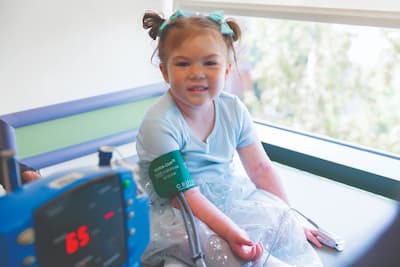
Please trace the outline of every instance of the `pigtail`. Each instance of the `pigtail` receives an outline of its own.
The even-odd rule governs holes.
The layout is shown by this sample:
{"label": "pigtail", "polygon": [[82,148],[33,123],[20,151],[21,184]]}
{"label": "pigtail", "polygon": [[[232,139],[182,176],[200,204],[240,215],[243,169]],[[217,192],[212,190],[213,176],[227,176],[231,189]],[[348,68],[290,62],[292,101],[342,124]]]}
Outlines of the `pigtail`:
{"label": "pigtail", "polygon": [[150,29],[148,32],[149,36],[154,40],[156,39],[159,33],[160,28],[163,22],[166,21],[165,19],[161,17],[158,13],[150,11],[149,11],[144,14],[142,22],[143,24],[143,28],[146,29]]}
{"label": "pigtail", "polygon": [[234,42],[238,41],[241,37],[241,30],[239,25],[235,20],[228,18],[227,17],[226,22],[232,30],[234,34],[233,33],[232,39]]}

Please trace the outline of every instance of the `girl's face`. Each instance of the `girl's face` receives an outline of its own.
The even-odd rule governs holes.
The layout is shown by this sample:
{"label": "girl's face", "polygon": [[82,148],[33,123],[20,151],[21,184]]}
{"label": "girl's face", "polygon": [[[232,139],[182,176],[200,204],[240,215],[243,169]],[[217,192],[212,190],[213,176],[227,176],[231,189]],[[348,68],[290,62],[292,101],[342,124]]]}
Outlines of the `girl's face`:
{"label": "girl's face", "polygon": [[209,105],[216,96],[223,90],[230,71],[231,65],[228,61],[228,53],[226,45],[219,33],[209,31],[190,35],[192,36],[185,39],[178,45],[174,47],[172,43],[169,46],[170,50],[167,55],[167,59],[165,63],[160,64],[160,69],[166,82],[170,84],[171,88],[170,91],[179,108],[196,108]]}

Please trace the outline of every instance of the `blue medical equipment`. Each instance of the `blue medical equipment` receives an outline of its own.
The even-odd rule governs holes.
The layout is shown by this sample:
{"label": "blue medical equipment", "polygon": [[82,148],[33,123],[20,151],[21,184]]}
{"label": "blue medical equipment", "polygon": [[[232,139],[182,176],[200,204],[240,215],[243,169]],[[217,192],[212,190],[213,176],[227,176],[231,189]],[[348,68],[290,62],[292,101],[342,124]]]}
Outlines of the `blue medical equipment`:
{"label": "blue medical equipment", "polygon": [[149,239],[149,201],[147,195],[138,191],[131,171],[124,168],[96,167],[90,168],[70,170],[43,178],[23,186],[5,195],[0,197],[0,267],[30,266],[35,267],[105,266],[116,267],[140,266],[140,257],[148,245]]}

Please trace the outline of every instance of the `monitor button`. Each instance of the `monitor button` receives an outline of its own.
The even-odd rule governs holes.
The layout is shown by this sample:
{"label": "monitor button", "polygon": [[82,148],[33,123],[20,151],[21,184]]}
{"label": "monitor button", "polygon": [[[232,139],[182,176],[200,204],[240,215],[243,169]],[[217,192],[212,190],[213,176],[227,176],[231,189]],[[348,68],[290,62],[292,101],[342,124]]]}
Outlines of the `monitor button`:
{"label": "monitor button", "polygon": [[133,204],[134,200],[131,198],[129,198],[126,203],[127,206],[131,206]]}
{"label": "monitor button", "polygon": [[19,234],[17,240],[18,244],[23,245],[30,245],[34,243],[35,239],[34,232],[33,228],[27,228]]}
{"label": "monitor button", "polygon": [[130,211],[128,214],[128,218],[130,219],[134,217],[135,215],[134,211]]}
{"label": "monitor button", "polygon": [[36,264],[36,258],[33,256],[28,256],[24,258],[22,262],[22,265],[25,266],[29,266],[34,264],[35,262]]}

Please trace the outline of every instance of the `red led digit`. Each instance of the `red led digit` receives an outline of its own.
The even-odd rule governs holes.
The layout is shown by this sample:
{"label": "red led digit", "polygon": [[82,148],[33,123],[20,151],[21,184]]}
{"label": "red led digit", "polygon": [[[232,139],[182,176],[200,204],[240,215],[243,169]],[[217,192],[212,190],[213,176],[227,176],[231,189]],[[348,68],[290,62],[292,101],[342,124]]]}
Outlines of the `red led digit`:
{"label": "red led digit", "polygon": [[115,212],[111,211],[107,213],[103,216],[105,220],[106,219],[107,220],[113,217],[114,215],[114,213]]}
{"label": "red led digit", "polygon": [[75,232],[71,232],[67,234],[66,239],[66,250],[67,254],[71,254],[75,253],[78,249],[79,247],[79,243],[77,239],[76,240],[76,236]]}
{"label": "red led digit", "polygon": [[80,227],[79,227],[77,232],[78,238],[80,242],[79,244],[81,248],[85,246],[89,243],[90,239],[89,234],[87,231],[87,227],[88,226],[84,225]]}
{"label": "red led digit", "polygon": [[69,232],[66,236],[66,253],[68,254],[72,254],[76,252],[81,247],[83,247],[89,244],[90,238],[88,231],[88,226],[84,225],[78,228],[77,232],[71,231],[73,232]]}

